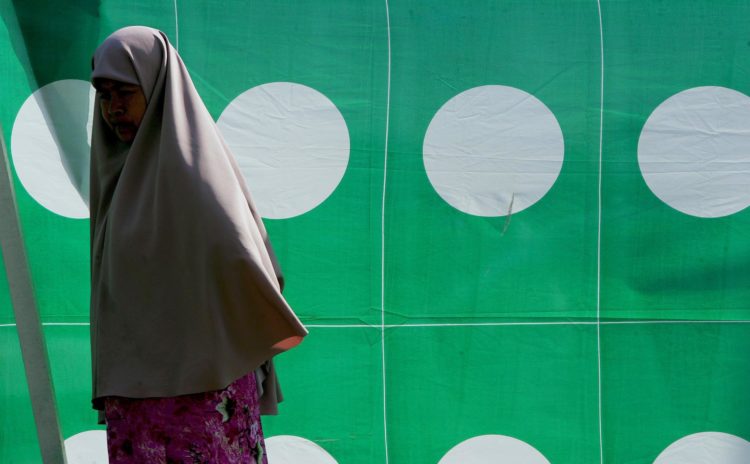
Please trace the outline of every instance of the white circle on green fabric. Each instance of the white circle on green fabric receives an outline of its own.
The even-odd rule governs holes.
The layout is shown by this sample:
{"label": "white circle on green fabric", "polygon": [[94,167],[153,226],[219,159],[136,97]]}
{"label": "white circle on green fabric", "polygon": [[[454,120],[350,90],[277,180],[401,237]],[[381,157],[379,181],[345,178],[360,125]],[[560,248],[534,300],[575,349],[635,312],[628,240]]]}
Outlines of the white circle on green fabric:
{"label": "white circle on green fabric", "polygon": [[68,464],[105,464],[109,463],[106,436],[105,430],[92,430],[79,433],[68,438],[64,441],[66,459]]}
{"label": "white circle on green fabric", "polygon": [[720,432],[701,432],[686,436],[669,445],[655,460],[653,464],[745,464],[750,463],[750,442],[737,436]]}
{"label": "white circle on green fabric", "polygon": [[316,90],[301,84],[286,82],[273,82],[255,87],[242,93],[231,102],[220,116],[217,123],[228,145],[236,157],[261,216],[273,219],[291,218],[312,210],[329,197],[343,178],[349,160],[350,142],[348,129],[345,120],[335,105],[325,96]]}
{"label": "white circle on green fabric", "polygon": [[483,435],[468,439],[458,444],[445,454],[438,464],[551,464],[538,450],[525,442],[512,437],[501,435]]}
{"label": "white circle on green fabric", "polygon": [[564,156],[564,143],[562,131],[555,116],[539,99],[521,89],[499,85],[488,85],[469,89],[448,100],[437,112],[429,124],[423,143],[423,159],[428,178],[436,192],[451,206],[466,213],[479,216],[505,216],[522,211],[539,201],[550,189],[560,173]]}
{"label": "white circle on green fabric", "polygon": [[321,447],[315,443],[302,437],[287,435],[280,435],[267,438],[265,441],[269,464],[297,464],[301,463],[310,464],[338,464],[336,460],[326,451]]}
{"label": "white circle on green fabric", "polygon": [[52,212],[65,217],[80,219],[89,217],[88,203],[90,146],[95,91],[89,82],[81,80],[59,80],[43,86],[26,99],[18,113],[12,129],[10,148],[15,170],[22,185],[35,201]]}
{"label": "white circle on green fabric", "polygon": [[663,102],[651,113],[641,132],[638,144],[638,163],[644,179],[651,191],[663,202],[682,213],[703,218],[712,218],[726,216],[737,212],[750,205],[750,97],[737,91],[722,87],[708,86],[693,88],[677,93]]}

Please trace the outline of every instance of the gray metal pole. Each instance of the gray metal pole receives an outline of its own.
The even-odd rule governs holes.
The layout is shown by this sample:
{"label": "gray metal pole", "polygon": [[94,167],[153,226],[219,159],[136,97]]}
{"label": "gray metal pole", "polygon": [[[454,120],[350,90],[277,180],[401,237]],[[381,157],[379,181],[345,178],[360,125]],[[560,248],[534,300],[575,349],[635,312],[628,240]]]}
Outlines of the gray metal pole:
{"label": "gray metal pole", "polygon": [[45,464],[66,464],[63,442],[59,425],[54,391],[49,366],[45,341],[35,300],[17,209],[7,153],[1,125],[0,128],[0,224],[0,240],[23,359],[42,458]]}

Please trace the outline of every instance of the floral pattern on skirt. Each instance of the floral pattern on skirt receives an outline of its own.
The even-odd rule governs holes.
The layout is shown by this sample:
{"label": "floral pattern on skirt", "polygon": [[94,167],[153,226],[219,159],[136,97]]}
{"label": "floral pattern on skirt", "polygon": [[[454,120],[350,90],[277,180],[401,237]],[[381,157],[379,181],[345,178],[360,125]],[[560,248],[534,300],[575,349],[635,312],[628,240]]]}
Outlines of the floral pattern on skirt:
{"label": "floral pattern on skirt", "polygon": [[222,390],[173,397],[137,399],[118,397],[106,397],[104,402],[107,427],[107,442],[110,464],[117,464],[267,464],[260,414],[255,373],[251,372]]}

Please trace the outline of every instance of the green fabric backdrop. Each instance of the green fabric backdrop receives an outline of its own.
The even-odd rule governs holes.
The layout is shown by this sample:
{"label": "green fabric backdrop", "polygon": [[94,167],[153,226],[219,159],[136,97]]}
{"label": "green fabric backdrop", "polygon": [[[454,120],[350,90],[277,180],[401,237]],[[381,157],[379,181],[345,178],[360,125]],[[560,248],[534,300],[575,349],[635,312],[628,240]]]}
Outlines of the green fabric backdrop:
{"label": "green fabric backdrop", "polygon": [[[217,120],[240,94],[261,85],[286,81],[318,92],[344,118],[332,146],[347,142],[343,173],[320,203],[295,216],[265,220],[287,278],[286,297],[311,332],[302,346],[277,358],[285,397],[280,416],[264,419],[265,436],[293,435],[315,442],[341,464],[429,464],[462,462],[445,455],[461,442],[487,434],[521,440],[553,464],[667,464],[679,462],[661,453],[679,439],[706,445],[705,463],[750,463],[750,216],[749,149],[750,38],[748,2],[588,0],[440,1],[242,0],[0,0],[0,119],[15,167],[17,199],[53,374],[64,438],[99,427],[89,404],[90,386],[88,330],[88,220],[54,212],[38,199],[60,182],[75,185],[88,156],[86,133],[64,122],[87,117],[90,57],[97,44],[117,28],[138,23],[162,29],[177,46],[207,107]],[[495,107],[465,107],[509,95],[509,88],[524,91],[533,117],[546,109],[562,136],[561,167],[542,170],[553,177],[537,200],[511,215],[499,195],[517,195],[493,177],[492,155],[449,175],[465,183],[436,187],[425,165],[426,134],[436,114],[470,114],[455,123],[455,157],[470,157],[484,138],[471,131],[472,118],[487,130]],[[662,198],[647,181],[639,141],[650,117],[668,99],[695,88],[739,91],[727,104],[706,89],[703,100],[680,100],[687,113],[715,104],[713,115],[735,114],[742,130],[697,116],[687,125],[659,131],[665,152],[696,152],[679,137],[702,132],[712,149],[697,166],[659,157],[667,174],[730,172],[728,180],[695,188],[692,198],[717,185],[735,185],[736,195],[719,198],[734,212],[711,216],[720,206],[703,205],[706,215],[685,214],[669,198],[681,198],[677,180]],[[0,463],[33,463],[41,460],[4,271],[0,268]],[[66,171],[45,170],[46,145],[28,135],[46,132],[61,151]],[[497,208],[497,214],[473,215],[443,199],[446,189],[467,201]],[[512,130],[498,134],[499,149],[537,143],[534,133],[522,140]],[[516,173],[523,191],[538,158],[522,151],[510,158],[532,163]],[[478,100],[447,106],[450,99],[488,85]],[[43,119],[18,116],[35,100],[46,112]],[[741,153],[715,170],[709,163],[734,147]],[[27,162],[35,186],[21,179],[19,162]],[[287,200],[292,203],[308,196],[306,181]],[[311,166],[304,175],[315,180],[325,167]],[[546,462],[513,461],[499,453],[486,462]],[[264,133],[263,119],[249,130]]]}

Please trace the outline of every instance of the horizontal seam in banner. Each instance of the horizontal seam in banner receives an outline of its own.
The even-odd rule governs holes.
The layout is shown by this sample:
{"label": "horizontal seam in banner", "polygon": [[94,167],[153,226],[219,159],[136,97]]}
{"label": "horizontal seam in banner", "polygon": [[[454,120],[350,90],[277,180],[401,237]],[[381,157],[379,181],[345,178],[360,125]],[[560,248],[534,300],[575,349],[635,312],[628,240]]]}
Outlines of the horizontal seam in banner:
{"label": "horizontal seam in banner", "polygon": [[[436,323],[414,324],[387,324],[383,326],[379,325],[357,324],[306,324],[305,327],[310,328],[367,328],[380,329],[381,327],[390,328],[414,328],[447,327],[481,327],[504,326],[553,326],[576,325],[597,325],[597,321],[574,321],[568,322],[561,321],[557,322],[516,322],[462,323]],[[630,321],[601,321],[601,325],[629,325],[680,324],[750,324],[750,320],[635,320]],[[48,322],[41,325],[50,327],[61,326],[84,326],[88,327],[90,323],[74,323]],[[0,327],[16,327],[16,323],[0,324]]]}

